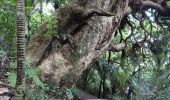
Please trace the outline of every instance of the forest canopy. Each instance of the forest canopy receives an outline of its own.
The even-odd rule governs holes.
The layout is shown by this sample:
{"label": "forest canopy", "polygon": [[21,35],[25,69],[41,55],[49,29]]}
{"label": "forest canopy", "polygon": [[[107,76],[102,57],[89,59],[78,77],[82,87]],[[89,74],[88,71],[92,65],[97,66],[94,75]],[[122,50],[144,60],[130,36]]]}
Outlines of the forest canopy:
{"label": "forest canopy", "polygon": [[22,99],[29,100],[49,100],[62,99],[75,100],[98,99],[121,100],[141,100],[145,99],[150,100],[169,100],[170,96],[170,12],[170,0],[1,0],[0,3],[0,84],[0,100],[22,97]]}

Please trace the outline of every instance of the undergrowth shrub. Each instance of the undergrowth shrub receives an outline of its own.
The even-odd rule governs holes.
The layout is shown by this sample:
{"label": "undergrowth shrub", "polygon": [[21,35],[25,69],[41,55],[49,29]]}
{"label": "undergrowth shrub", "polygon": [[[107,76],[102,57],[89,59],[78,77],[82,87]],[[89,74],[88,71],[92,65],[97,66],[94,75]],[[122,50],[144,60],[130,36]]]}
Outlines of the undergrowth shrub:
{"label": "undergrowth shrub", "polygon": [[[53,84],[48,84],[48,83],[46,84],[41,81],[38,75],[39,75],[40,71],[40,69],[31,67],[26,67],[25,70],[25,89],[26,87],[25,91],[26,95],[25,93],[25,99],[28,100],[44,100],[55,99],[59,97],[62,97],[66,99],[73,100],[74,97],[72,93],[71,89],[66,88],[64,91],[61,91],[57,85]],[[9,69],[7,73],[6,72],[7,78],[7,82],[9,86],[14,87],[16,86],[16,77],[17,79],[16,70],[16,62],[10,62],[9,67],[10,71]]]}

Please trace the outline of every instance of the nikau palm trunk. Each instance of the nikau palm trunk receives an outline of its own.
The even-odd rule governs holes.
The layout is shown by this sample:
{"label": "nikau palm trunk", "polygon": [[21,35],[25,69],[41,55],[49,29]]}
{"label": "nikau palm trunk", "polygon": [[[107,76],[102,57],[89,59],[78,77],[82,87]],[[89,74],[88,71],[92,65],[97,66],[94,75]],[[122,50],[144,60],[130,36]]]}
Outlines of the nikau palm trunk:
{"label": "nikau palm trunk", "polygon": [[24,77],[24,70],[25,54],[25,38],[24,40],[25,36],[25,12],[24,5],[25,7],[24,0],[17,0],[17,23],[16,21],[17,27],[17,85],[21,85],[23,81]]}
{"label": "nikau palm trunk", "polygon": [[24,69],[25,63],[24,65],[25,61],[25,7],[24,9],[25,5],[24,0],[17,0],[17,23],[16,21],[17,29],[17,79],[16,88],[15,99],[17,100],[21,100],[25,99],[23,98],[24,94]]}
{"label": "nikau palm trunk", "polygon": [[24,97],[24,69],[25,63],[24,65],[25,61],[25,7],[24,9],[25,5],[24,0],[17,0],[17,19],[16,23],[17,29],[17,80],[15,94],[15,100],[22,100],[24,99],[23,95]]}

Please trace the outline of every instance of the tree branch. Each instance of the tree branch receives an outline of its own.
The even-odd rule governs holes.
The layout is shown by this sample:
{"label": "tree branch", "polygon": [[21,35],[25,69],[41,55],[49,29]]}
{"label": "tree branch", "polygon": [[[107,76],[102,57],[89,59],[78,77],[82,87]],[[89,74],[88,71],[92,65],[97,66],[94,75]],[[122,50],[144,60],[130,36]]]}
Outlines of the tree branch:
{"label": "tree branch", "polygon": [[108,47],[108,51],[118,52],[124,49],[125,47],[125,43],[119,43],[121,44],[113,45],[115,44],[110,44],[109,49]]}
{"label": "tree branch", "polygon": [[152,8],[162,11],[160,12],[165,12],[165,8],[160,5],[161,4],[155,3],[152,1],[142,1],[142,4],[143,6]]}

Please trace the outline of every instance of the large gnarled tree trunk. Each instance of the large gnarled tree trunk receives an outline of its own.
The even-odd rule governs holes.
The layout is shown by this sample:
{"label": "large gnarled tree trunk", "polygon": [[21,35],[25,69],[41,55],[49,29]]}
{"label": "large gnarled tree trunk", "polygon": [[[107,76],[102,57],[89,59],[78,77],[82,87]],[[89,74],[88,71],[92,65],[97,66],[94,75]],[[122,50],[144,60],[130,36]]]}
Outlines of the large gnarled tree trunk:
{"label": "large gnarled tree trunk", "polygon": [[28,66],[38,66],[42,71],[44,76],[53,75],[53,79],[57,84],[61,83],[67,86],[72,86],[76,81],[82,72],[82,71],[86,69],[91,62],[103,52],[109,49],[112,40],[123,16],[126,14],[128,4],[128,0],[72,0],[67,7],[58,9],[56,12],[57,13],[57,17],[60,22],[58,31],[60,35],[60,39],[55,39],[51,37],[46,37],[43,33],[47,32],[46,24],[42,25],[39,30],[40,32],[34,35],[31,40],[27,49],[26,58]]}

